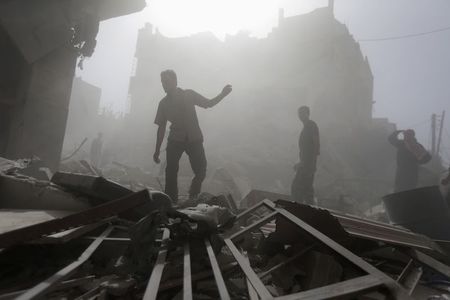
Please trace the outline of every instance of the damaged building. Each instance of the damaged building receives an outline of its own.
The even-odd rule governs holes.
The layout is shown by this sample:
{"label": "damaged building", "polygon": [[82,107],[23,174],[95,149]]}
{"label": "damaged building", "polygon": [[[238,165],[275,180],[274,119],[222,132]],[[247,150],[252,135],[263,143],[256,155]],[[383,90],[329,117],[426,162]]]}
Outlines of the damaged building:
{"label": "damaged building", "polygon": [[49,0],[34,2],[23,0],[9,0],[0,2],[0,40],[1,44],[0,97],[0,156],[12,159],[38,157],[53,170],[58,169],[65,133],[71,91],[77,60],[91,55],[95,49],[97,33],[100,21],[143,10],[146,1],[135,0],[131,1],[75,1],[69,0],[61,1]]}
{"label": "damaged building", "polygon": [[[219,83],[228,82],[234,84],[233,99],[224,101],[219,109],[203,112],[199,110],[199,118],[204,130],[209,156],[209,170],[212,177],[216,168],[224,167],[238,180],[245,183],[244,194],[251,188],[270,190],[274,192],[287,193],[293,176],[292,165],[298,160],[296,148],[299,126],[295,111],[300,105],[310,105],[313,119],[318,123],[321,132],[322,148],[317,177],[317,191],[322,199],[353,198],[360,202],[363,210],[377,203],[380,196],[390,191],[394,170],[394,153],[385,138],[396,126],[385,120],[372,118],[374,79],[367,59],[346,26],[335,19],[332,3],[328,7],[320,8],[307,14],[287,17],[280,9],[278,25],[264,38],[254,38],[243,32],[227,37],[222,42],[210,33],[201,33],[186,37],[170,38],[159,33],[158,29],[149,24],[140,30],[136,50],[135,74],[130,81],[130,111],[128,117],[128,144],[132,145],[128,157],[124,158],[129,164],[151,167],[148,149],[153,149],[156,131],[153,120],[158,102],[163,96],[159,75],[162,70],[173,69],[178,73],[180,87],[190,87],[206,96],[215,94]],[[184,173],[189,169],[186,162],[179,172]],[[209,90],[204,88],[204,82],[208,82]],[[263,169],[271,169],[269,174]]]}

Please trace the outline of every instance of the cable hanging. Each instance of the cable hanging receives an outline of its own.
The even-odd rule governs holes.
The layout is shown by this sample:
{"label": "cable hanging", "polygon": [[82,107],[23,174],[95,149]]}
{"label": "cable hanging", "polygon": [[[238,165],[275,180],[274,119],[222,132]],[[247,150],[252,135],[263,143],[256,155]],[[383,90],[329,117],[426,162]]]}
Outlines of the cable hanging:
{"label": "cable hanging", "polygon": [[450,26],[448,27],[446,27],[437,29],[430,31],[418,33],[403,35],[388,37],[382,38],[364,39],[360,39],[357,41],[362,42],[375,42],[380,41],[397,40],[410,38],[428,35],[431,34],[437,33],[450,30]]}

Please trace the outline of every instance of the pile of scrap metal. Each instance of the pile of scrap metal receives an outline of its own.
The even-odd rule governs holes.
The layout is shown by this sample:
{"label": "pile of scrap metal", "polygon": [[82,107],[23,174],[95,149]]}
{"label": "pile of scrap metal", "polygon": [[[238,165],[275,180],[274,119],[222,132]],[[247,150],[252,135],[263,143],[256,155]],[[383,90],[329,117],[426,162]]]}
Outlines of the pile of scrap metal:
{"label": "pile of scrap metal", "polygon": [[[262,199],[250,208],[238,212],[231,197],[204,195],[190,207],[174,209],[165,194],[155,191],[133,192],[113,182],[98,176],[64,173],[55,173],[50,182],[37,181],[15,174],[5,174],[6,167],[0,168],[0,299],[270,299],[445,299],[450,293],[450,261],[444,241],[437,242],[426,237],[398,227],[282,200]],[[72,202],[71,209],[63,209],[62,202]],[[29,209],[25,207],[24,194],[29,198]]]}

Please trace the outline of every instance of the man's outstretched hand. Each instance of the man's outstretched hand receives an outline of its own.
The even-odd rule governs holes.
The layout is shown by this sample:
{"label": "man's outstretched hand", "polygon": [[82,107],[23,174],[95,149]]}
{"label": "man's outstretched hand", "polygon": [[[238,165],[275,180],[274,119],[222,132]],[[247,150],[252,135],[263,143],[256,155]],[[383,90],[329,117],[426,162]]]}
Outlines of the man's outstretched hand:
{"label": "man's outstretched hand", "polygon": [[159,151],[155,151],[154,156],[153,154],[153,159],[155,163],[159,164],[160,162],[160,157],[159,159],[160,153]]}
{"label": "man's outstretched hand", "polygon": [[232,89],[232,87],[229,83],[228,85],[226,85],[223,89],[221,93],[223,96],[224,97],[231,93]]}

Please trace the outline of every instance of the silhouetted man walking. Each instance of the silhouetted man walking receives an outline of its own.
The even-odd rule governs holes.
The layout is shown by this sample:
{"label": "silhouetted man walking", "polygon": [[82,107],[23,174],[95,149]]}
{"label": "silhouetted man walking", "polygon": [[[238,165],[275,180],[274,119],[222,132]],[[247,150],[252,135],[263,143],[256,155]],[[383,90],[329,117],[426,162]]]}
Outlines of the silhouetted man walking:
{"label": "silhouetted man walking", "polygon": [[[395,181],[395,192],[399,192],[416,188],[418,184],[419,165],[427,163],[431,160],[431,156],[420,143],[417,142],[414,130],[409,129],[407,130],[399,130],[392,133],[388,139],[391,144],[397,148],[397,165]],[[403,140],[398,139],[398,135],[403,132]]]}
{"label": "silhouetted man walking", "polygon": [[299,152],[300,162],[295,165],[296,175],[293,181],[291,189],[291,199],[300,203],[310,204],[314,204],[314,190],[313,186],[315,173],[316,169],[317,157],[320,153],[320,145],[319,130],[317,125],[314,121],[310,120],[310,110],[308,106],[303,106],[298,109],[298,116],[303,124],[303,129],[301,132],[299,140]]}
{"label": "silhouetted man walking", "polygon": [[183,90],[177,86],[177,78],[176,73],[172,70],[166,70],[161,73],[161,80],[163,88],[167,95],[160,102],[157,111],[155,122],[158,127],[155,152],[153,158],[156,163],[159,163],[160,149],[164,138],[167,121],[171,122],[170,132],[168,138],[166,153],[167,158],[165,191],[171,198],[173,202],[178,202],[178,192],[177,177],[179,166],[179,161],[183,153],[187,153],[194,175],[189,192],[189,197],[192,199],[196,198],[200,192],[202,183],[206,175],[206,169],[207,163],[203,146],[203,137],[198,120],[195,107],[209,108],[214,106],[227,96],[232,90],[231,85],[226,85],[218,96],[212,99],[208,99],[192,90]]}

